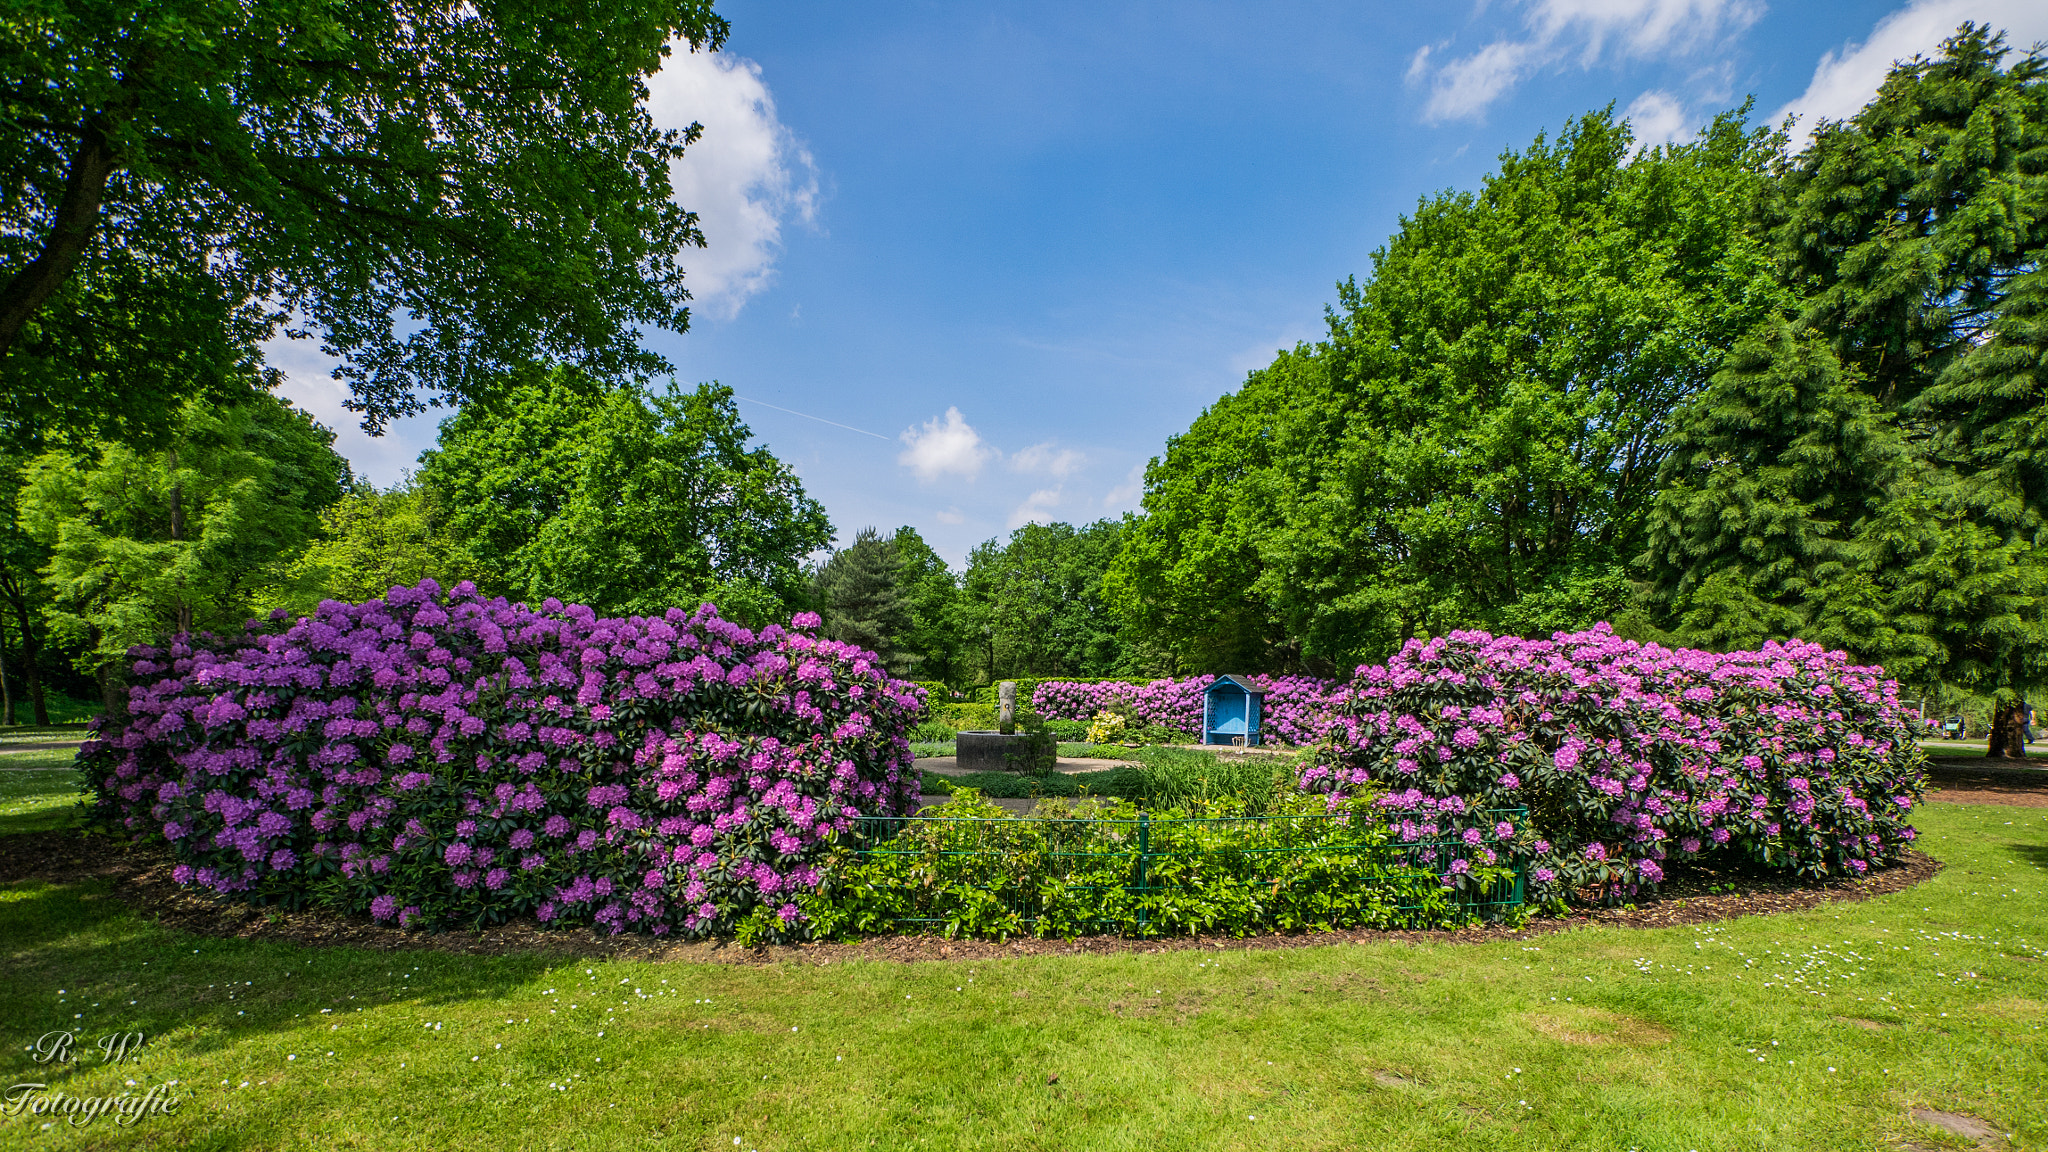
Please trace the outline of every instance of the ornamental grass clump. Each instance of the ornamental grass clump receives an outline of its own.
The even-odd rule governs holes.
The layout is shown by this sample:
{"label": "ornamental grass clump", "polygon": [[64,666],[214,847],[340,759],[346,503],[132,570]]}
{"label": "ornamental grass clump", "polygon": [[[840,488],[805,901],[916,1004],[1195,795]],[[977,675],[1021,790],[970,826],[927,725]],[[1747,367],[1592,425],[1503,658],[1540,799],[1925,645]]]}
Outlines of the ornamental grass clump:
{"label": "ornamental grass clump", "polygon": [[1907,818],[1922,794],[1924,760],[1897,699],[1897,688],[1878,668],[1852,665],[1845,654],[1798,641],[1729,653],[1675,650],[1623,640],[1602,623],[1587,631],[1537,641],[1468,631],[1408,644],[1384,666],[1363,667],[1344,694],[1327,743],[1297,779],[1301,789],[1341,797],[1369,788],[1402,822],[1404,838],[1444,823],[1444,805],[1472,811],[1527,806],[1537,836],[1529,873],[1538,896],[1592,892],[1607,899],[1662,880],[1675,862],[1710,856],[1814,878],[1853,877],[1900,857],[1916,835]]}
{"label": "ornamental grass clump", "polygon": [[726,930],[748,916],[796,926],[797,895],[817,885],[824,844],[859,817],[914,811],[919,790],[905,734],[923,715],[923,690],[888,676],[872,652],[814,636],[815,614],[755,632],[719,618],[710,605],[657,618],[600,619],[587,607],[485,600],[466,581],[447,595],[430,580],[364,604],[323,603],[312,617],[251,622],[242,637],[179,636],[166,647],[133,649],[127,724],[86,743],[81,759],[100,813],[131,834],[168,840],[178,882],[254,903],[314,904],[411,926],[495,923],[521,917],[691,936]]}

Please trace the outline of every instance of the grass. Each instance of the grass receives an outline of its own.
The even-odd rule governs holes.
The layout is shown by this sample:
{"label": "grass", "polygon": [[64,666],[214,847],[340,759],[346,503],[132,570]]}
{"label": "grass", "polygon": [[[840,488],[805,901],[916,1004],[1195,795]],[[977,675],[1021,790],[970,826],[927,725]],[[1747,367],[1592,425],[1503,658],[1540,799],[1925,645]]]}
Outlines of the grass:
{"label": "grass", "polygon": [[[1916,1105],[1983,1116],[2027,1148],[2048,1143],[2040,1070],[2048,1056],[2048,811],[1940,804],[1921,811],[1922,846],[1950,866],[1925,886],[1862,903],[1712,925],[1658,930],[1588,929],[1481,945],[1338,945],[1267,951],[1189,951],[949,962],[725,965],[395,953],[183,936],[105,897],[100,884],[0,886],[0,1036],[13,1043],[8,1082],[45,1081],[67,1093],[95,1096],[174,1080],[181,1108],[119,1131],[0,1116],[0,1144],[17,1147],[377,1148],[794,1149],[1820,1149],[1967,1146],[1908,1118]],[[24,1049],[59,1028],[147,1036],[140,1060],[108,1067],[91,1050],[71,1069],[34,1065]]]}
{"label": "grass", "polygon": [[0,747],[6,744],[69,741],[82,741],[87,735],[87,724],[82,721],[75,723],[65,723],[42,726],[26,724],[0,728]]}
{"label": "grass", "polygon": [[74,753],[66,750],[12,753],[0,758],[0,834],[53,830],[78,825],[82,814],[79,807],[81,776],[70,766]]}
{"label": "grass", "polygon": [[[1967,759],[1986,759],[1987,740],[1980,738],[1973,741],[1923,740],[1918,743],[1929,756],[1936,756],[1946,760]],[[2048,766],[2048,741],[2037,741],[2027,746],[2028,756],[2024,761],[1994,760],[1990,764],[2017,767],[2039,767]]]}

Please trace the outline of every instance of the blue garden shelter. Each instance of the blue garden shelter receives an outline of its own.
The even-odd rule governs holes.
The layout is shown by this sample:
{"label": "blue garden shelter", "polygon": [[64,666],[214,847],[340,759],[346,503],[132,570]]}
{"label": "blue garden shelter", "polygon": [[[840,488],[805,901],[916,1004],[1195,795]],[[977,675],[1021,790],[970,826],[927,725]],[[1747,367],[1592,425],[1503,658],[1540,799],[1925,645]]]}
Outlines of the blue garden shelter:
{"label": "blue garden shelter", "polygon": [[1263,696],[1267,691],[1235,675],[1220,675],[1204,691],[1202,743],[1232,745],[1241,737],[1246,746],[1259,746]]}

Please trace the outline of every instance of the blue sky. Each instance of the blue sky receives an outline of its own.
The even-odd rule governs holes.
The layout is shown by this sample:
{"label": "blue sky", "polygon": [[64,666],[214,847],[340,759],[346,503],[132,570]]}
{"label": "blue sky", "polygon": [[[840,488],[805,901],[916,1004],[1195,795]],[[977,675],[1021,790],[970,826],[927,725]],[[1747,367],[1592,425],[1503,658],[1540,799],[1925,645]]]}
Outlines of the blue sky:
{"label": "blue sky", "polygon": [[[1142,466],[1209,404],[1284,346],[1318,337],[1337,280],[1369,271],[1369,256],[1426,193],[1475,187],[1500,154],[1610,101],[1651,141],[1675,138],[1752,94],[1760,116],[1850,114],[1872,93],[1891,60],[1930,50],[1964,18],[1992,22],[2022,46],[2048,38],[2048,4],[2015,0],[1843,3],[1737,0],[1465,0],[1433,4],[1060,3],[990,4],[726,0],[733,35],[717,57],[676,58],[652,84],[657,122],[704,124],[706,137],[675,170],[679,201],[701,213],[710,248],[684,256],[698,300],[688,334],[650,333],[685,385],[714,378],[737,390],[747,423],[825,505],[844,543],[862,526],[914,525],[949,561],[1031,519],[1083,522],[1136,507]],[[377,441],[355,432],[319,359],[302,346],[272,346],[292,396],[342,432],[337,445],[370,480],[389,485],[433,439],[436,415],[405,420]]]}

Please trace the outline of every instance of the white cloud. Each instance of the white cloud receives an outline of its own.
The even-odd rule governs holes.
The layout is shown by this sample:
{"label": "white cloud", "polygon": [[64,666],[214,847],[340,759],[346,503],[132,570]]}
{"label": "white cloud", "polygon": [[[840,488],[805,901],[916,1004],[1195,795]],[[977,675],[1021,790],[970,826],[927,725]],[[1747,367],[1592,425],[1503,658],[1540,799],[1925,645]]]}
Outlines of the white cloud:
{"label": "white cloud", "polygon": [[1051,523],[1055,519],[1053,511],[1062,501],[1062,487],[1036,490],[1010,514],[1008,526],[1012,531],[1030,522]]}
{"label": "white cloud", "polygon": [[1443,45],[1423,45],[1414,55],[1409,66],[1404,75],[1405,82],[1411,85],[1418,83],[1426,77],[1428,60],[1432,52]]}
{"label": "white cloud", "polygon": [[685,250],[680,256],[691,292],[701,307],[728,318],[771,282],[785,222],[814,223],[819,196],[819,179],[810,153],[778,119],[772,96],[755,62],[723,53],[693,52],[678,42],[660,72],[649,79],[649,112],[657,127],[681,129],[700,122],[704,134],[669,170],[676,203],[697,213],[708,247]]}
{"label": "white cloud", "polygon": [[1477,116],[1520,78],[1539,51],[1531,45],[1496,42],[1473,54],[1445,65],[1436,73],[1430,98],[1425,110],[1425,118],[1431,122]]}
{"label": "white cloud", "polygon": [[949,473],[971,481],[977,476],[985,462],[996,454],[994,450],[984,445],[978,433],[966,422],[956,407],[949,407],[944,414],[903,432],[900,437],[907,447],[899,456],[899,463],[910,468],[922,481],[931,482]]}
{"label": "white cloud", "polygon": [[1428,83],[1430,90],[1423,117],[1430,122],[1478,117],[1513,86],[1538,71],[1556,66],[1575,55],[1581,67],[1592,67],[1609,55],[1646,58],[1676,53],[1696,58],[1704,46],[1748,27],[1763,13],[1761,0],[1527,0],[1521,35],[1500,37],[1476,51],[1430,68],[1431,49],[1426,48],[1415,55],[1407,72],[1410,84]]}
{"label": "white cloud", "polygon": [[360,430],[361,415],[344,407],[351,394],[348,384],[331,376],[336,360],[321,353],[317,342],[278,336],[261,345],[265,361],[285,376],[278,393],[337,433],[333,448],[350,462],[354,474],[384,489],[392,486],[417,465],[418,454],[435,443],[439,422],[451,413],[438,409],[388,422],[383,436],[373,437]]}
{"label": "white cloud", "polygon": [[1012,454],[1009,461],[1012,470],[1022,473],[1041,473],[1057,478],[1063,478],[1071,474],[1085,461],[1079,452],[1069,449],[1056,449],[1050,441],[1028,447]]}
{"label": "white cloud", "polygon": [[939,523],[949,525],[957,525],[965,522],[965,515],[955,507],[934,513],[935,518]]}
{"label": "white cloud", "polygon": [[1920,0],[1882,19],[1864,41],[1824,54],[1805,93],[1773,113],[1770,123],[1776,124],[1789,114],[1800,116],[1800,125],[1810,132],[1820,119],[1842,120],[1853,115],[1872,98],[1894,64],[1918,55],[1933,57],[1941,41],[1954,33],[1960,24],[1969,19],[2006,32],[2008,45],[2021,51],[2048,38],[2048,7],[2037,0]]}
{"label": "white cloud", "polygon": [[1630,121],[1638,147],[1649,147],[1669,143],[1685,143],[1693,140],[1695,127],[1682,102],[1671,93],[1659,89],[1642,93],[1629,106],[1623,115]]}
{"label": "white cloud", "polygon": [[1134,510],[1139,506],[1143,493],[1143,481],[1146,464],[1141,463],[1133,466],[1122,484],[1110,490],[1103,498],[1103,509],[1106,514],[1113,515],[1129,510]]}

